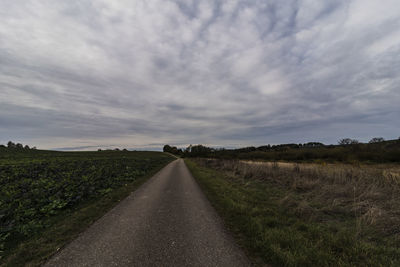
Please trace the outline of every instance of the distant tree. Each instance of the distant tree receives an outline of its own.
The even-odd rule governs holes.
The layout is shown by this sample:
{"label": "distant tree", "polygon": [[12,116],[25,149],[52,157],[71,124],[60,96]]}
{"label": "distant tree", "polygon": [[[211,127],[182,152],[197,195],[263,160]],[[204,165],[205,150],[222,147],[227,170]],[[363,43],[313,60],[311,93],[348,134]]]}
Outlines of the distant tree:
{"label": "distant tree", "polygon": [[192,149],[192,148],[193,147],[191,143],[185,150],[185,153],[190,153]]}
{"label": "distant tree", "polygon": [[320,147],[324,146],[324,144],[320,142],[310,142],[306,143],[302,146],[309,147]]}
{"label": "distant tree", "polygon": [[235,151],[240,152],[246,152],[244,153],[248,152],[252,152],[258,150],[253,146],[249,146],[251,147],[247,147],[236,149],[235,150]]}
{"label": "distant tree", "polygon": [[17,149],[22,150],[23,149],[23,145],[20,143],[18,143],[15,145]]}
{"label": "distant tree", "polygon": [[30,147],[27,145],[25,145],[24,148],[26,150],[30,150]]}
{"label": "distant tree", "polygon": [[120,149],[119,148],[115,148],[114,151],[120,151]]}
{"label": "distant tree", "polygon": [[165,145],[163,148],[163,152],[171,153],[177,155],[181,155],[183,153],[182,149],[178,149],[177,147],[168,145]]}
{"label": "distant tree", "polygon": [[30,149],[34,150],[37,150],[36,146],[35,146]]}
{"label": "distant tree", "polygon": [[359,144],[359,141],[355,139],[345,138],[340,140],[339,140],[338,144],[341,145],[348,145]]}
{"label": "distant tree", "polygon": [[127,152],[128,151],[125,147],[122,151]]}
{"label": "distant tree", "polygon": [[99,148],[97,151],[99,152],[103,150]]}
{"label": "distant tree", "polygon": [[163,152],[171,152],[171,146],[167,144],[168,145],[164,145],[163,150]]}
{"label": "distant tree", "polygon": [[173,148],[172,146],[172,152],[170,152],[176,155],[179,155],[183,153],[182,149],[178,149],[178,148],[174,146]]}
{"label": "distant tree", "polygon": [[376,138],[372,138],[369,142],[370,143],[376,143],[383,142],[386,140],[382,137],[374,137]]}
{"label": "distant tree", "polygon": [[[191,144],[189,155],[190,153],[190,156],[206,156],[208,153],[216,151],[212,148],[201,145],[196,145],[192,146]],[[189,147],[185,150],[188,151]]]}
{"label": "distant tree", "polygon": [[257,150],[262,151],[267,151],[271,149],[271,145],[269,144],[267,145],[257,147]]}
{"label": "distant tree", "polygon": [[11,141],[10,140],[7,144],[7,147],[10,148],[14,148],[17,146]]}
{"label": "distant tree", "polygon": [[349,138],[344,138],[338,141],[339,146],[340,145],[347,145],[351,143],[351,139]]}

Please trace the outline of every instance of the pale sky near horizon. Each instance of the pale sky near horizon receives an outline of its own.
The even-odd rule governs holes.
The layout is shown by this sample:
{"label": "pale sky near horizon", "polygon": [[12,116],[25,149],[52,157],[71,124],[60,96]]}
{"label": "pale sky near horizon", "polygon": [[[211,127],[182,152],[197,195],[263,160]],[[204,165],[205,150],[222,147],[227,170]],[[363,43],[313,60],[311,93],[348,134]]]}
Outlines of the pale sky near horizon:
{"label": "pale sky near horizon", "polygon": [[398,1],[390,0],[302,0],[195,1],[183,0],[109,1],[1,0],[0,5],[0,145],[10,140],[45,149],[90,149],[120,147],[136,149],[159,149],[165,144],[184,146],[191,144],[232,147],[255,145],[317,141],[329,144],[346,137],[367,141],[373,137],[398,138],[400,134],[400,9]]}

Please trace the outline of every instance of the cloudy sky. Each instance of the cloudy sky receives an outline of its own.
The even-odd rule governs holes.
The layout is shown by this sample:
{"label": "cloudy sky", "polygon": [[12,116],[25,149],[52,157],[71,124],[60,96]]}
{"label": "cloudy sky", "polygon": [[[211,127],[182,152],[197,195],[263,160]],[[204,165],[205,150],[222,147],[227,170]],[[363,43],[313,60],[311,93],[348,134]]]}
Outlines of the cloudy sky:
{"label": "cloudy sky", "polygon": [[94,149],[98,147],[119,147],[156,149],[167,143],[180,146],[200,143],[209,145],[231,147],[280,143],[318,141],[330,144],[346,136],[367,142],[371,137],[381,136],[387,139],[398,138],[400,134],[400,11],[398,0],[263,0],[233,1],[146,0],[142,1],[82,0],[67,1],[43,0],[0,0],[0,144],[11,140],[43,148],[61,148]]}

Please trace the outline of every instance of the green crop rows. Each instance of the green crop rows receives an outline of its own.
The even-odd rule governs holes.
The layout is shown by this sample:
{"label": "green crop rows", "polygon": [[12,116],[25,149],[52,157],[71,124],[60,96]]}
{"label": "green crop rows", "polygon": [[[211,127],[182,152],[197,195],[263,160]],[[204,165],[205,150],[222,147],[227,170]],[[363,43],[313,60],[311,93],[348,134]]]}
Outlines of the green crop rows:
{"label": "green crop rows", "polygon": [[113,151],[91,152],[60,152],[38,151],[15,153],[0,152],[0,258],[2,253],[17,242],[37,233],[47,227],[48,218],[56,215],[67,209],[73,208],[79,204],[93,198],[99,198],[116,188],[129,183],[170,161],[171,157],[163,153],[149,152],[123,152]]}

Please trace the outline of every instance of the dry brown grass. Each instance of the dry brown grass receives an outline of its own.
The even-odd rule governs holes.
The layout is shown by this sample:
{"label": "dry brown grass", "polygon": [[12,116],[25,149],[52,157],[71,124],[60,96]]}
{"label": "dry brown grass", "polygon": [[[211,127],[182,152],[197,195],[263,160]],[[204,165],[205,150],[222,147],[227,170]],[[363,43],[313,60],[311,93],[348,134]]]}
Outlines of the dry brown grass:
{"label": "dry brown grass", "polygon": [[309,220],[318,221],[330,220],[345,221],[352,218],[356,225],[356,234],[361,236],[372,231],[381,237],[390,236],[400,239],[400,165],[374,165],[316,164],[307,164],[267,162],[253,162],[232,160],[198,159],[195,161],[201,165],[223,171],[235,179],[242,179],[245,185],[247,180],[257,180],[275,185],[287,192],[280,202],[283,208],[291,210],[297,215]]}

